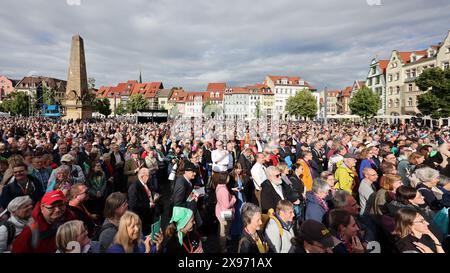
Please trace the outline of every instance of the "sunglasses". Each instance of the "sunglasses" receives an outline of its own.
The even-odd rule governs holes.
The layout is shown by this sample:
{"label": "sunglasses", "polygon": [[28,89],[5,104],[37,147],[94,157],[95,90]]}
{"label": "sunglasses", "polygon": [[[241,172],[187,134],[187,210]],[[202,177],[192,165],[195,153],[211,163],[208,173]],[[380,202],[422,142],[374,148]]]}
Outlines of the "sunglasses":
{"label": "sunglasses", "polygon": [[281,177],[281,174],[278,174],[274,176],[277,178]]}

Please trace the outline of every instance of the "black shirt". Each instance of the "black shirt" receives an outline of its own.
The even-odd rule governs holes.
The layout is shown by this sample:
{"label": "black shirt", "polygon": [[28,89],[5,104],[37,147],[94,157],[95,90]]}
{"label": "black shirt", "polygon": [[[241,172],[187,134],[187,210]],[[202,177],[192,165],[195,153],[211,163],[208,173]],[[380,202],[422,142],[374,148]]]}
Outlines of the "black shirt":
{"label": "black shirt", "polygon": [[411,234],[403,238],[397,240],[395,244],[399,252],[402,253],[406,251],[415,251],[420,252],[420,251],[413,242],[419,242],[425,245],[431,249],[434,253],[437,253],[437,250],[436,245],[434,241],[430,236],[425,234],[419,239],[413,235]]}

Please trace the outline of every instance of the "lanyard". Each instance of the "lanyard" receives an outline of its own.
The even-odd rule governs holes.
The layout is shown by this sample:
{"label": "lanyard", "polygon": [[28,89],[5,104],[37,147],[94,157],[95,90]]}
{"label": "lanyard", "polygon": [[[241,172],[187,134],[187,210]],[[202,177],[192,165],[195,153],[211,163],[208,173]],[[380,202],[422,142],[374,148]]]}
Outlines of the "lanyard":
{"label": "lanyard", "polygon": [[27,194],[29,185],[29,181],[28,180],[24,189],[20,183],[17,183],[21,189],[22,193],[25,195]]}
{"label": "lanyard", "polygon": [[189,249],[187,246],[184,241],[183,239],[183,245],[186,250],[188,253],[192,253],[193,251],[193,247],[190,240],[188,232],[186,235],[188,240],[189,245]]}

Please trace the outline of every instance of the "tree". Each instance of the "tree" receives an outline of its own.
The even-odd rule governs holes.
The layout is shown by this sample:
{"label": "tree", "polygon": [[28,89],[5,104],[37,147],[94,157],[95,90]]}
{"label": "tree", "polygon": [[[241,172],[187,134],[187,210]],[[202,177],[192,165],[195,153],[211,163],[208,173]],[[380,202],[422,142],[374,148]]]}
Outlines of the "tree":
{"label": "tree", "polygon": [[256,101],[256,117],[258,120],[261,116],[261,108],[259,100],[257,103]]}
{"label": "tree", "polygon": [[286,111],[291,115],[298,117],[307,117],[311,118],[315,117],[317,110],[317,104],[316,99],[309,90],[303,90],[299,92],[294,96],[289,98],[286,105]]}
{"label": "tree", "polygon": [[362,87],[353,97],[350,102],[349,106],[353,114],[355,114],[365,119],[373,117],[377,112],[379,108],[380,104],[379,99],[375,93],[371,89],[367,87]]}
{"label": "tree", "polygon": [[26,94],[23,92],[11,92],[7,97],[2,103],[2,111],[11,113],[12,115],[16,115],[29,116],[30,106],[30,96]]}
{"label": "tree", "polygon": [[448,69],[443,70],[440,68],[431,68],[423,71],[423,72],[415,81],[416,85],[423,91],[431,90],[428,92],[419,96],[418,97],[418,109],[425,115],[429,115],[433,118],[445,118],[450,116],[450,70]]}
{"label": "tree", "polygon": [[106,116],[107,117],[111,114],[110,103],[109,99],[105,98],[101,99],[95,99],[93,103],[93,110],[102,114]]}
{"label": "tree", "polygon": [[56,93],[54,89],[43,86],[42,88],[43,94],[43,103],[46,104],[55,104],[55,99]]}
{"label": "tree", "polygon": [[117,106],[117,108],[115,110],[115,114],[120,115],[122,115],[126,113],[128,111],[125,108],[124,104],[121,101]]}
{"label": "tree", "polygon": [[88,89],[96,88],[95,87],[95,78],[91,77],[89,77],[87,81],[88,81]]}
{"label": "tree", "polygon": [[130,96],[129,100],[127,101],[126,108],[129,113],[136,113],[136,112],[141,110],[145,110],[149,109],[149,103],[142,94],[138,94]]}

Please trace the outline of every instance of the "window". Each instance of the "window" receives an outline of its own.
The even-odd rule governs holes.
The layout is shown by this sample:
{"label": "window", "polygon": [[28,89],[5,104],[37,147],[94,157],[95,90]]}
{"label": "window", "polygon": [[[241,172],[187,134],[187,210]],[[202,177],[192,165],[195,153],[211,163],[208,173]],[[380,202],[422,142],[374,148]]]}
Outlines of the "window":
{"label": "window", "polygon": [[399,94],[400,92],[400,86],[396,86],[396,94]]}
{"label": "window", "polygon": [[412,69],[411,74],[411,75],[414,79],[416,76],[416,69]]}
{"label": "window", "polygon": [[444,62],[443,67],[445,69],[449,69],[450,67],[450,66],[449,62]]}
{"label": "window", "polygon": [[411,92],[413,91],[413,86],[414,85],[410,84],[408,86],[408,91]]}
{"label": "window", "polygon": [[389,87],[389,95],[392,95],[393,93],[393,87]]}
{"label": "window", "polygon": [[391,82],[392,80],[392,74],[389,74],[388,77],[388,81]]}
{"label": "window", "polygon": [[411,71],[410,70],[406,70],[406,77],[408,80],[411,76]]}
{"label": "window", "polygon": [[399,73],[396,73],[395,78],[396,81],[399,80]]}
{"label": "window", "polygon": [[395,107],[398,108],[399,107],[399,103],[400,103],[399,99],[396,99],[395,102]]}
{"label": "window", "polygon": [[382,76],[379,76],[375,78],[375,84],[379,84],[380,82],[380,77]]}
{"label": "window", "polygon": [[413,100],[411,96],[410,98],[409,96],[408,101],[407,103],[409,107],[412,107],[413,105]]}

